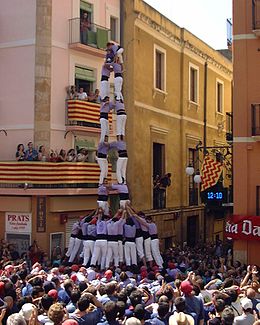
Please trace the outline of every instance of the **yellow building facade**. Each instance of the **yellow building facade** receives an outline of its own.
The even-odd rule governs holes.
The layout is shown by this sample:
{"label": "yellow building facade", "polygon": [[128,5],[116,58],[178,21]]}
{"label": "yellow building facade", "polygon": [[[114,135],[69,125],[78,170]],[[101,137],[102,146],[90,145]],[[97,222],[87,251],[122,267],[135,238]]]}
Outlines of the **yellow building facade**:
{"label": "yellow building facade", "polygon": [[[219,227],[220,221],[215,225],[210,222],[206,224],[204,206],[200,200],[198,187],[185,172],[186,166],[191,162],[199,167],[200,161],[195,157],[197,154],[196,147],[200,142],[205,143],[205,128],[206,124],[206,146],[221,146],[226,145],[226,112],[231,112],[232,80],[232,63],[220,53],[210,47],[187,30],[179,27],[141,0],[124,1],[123,15],[124,19],[123,45],[125,49],[124,95],[128,114],[127,127],[127,138],[129,158],[128,167],[128,179],[133,205],[138,209],[146,210],[157,221],[162,244],[167,246],[173,242],[187,241],[191,244],[204,239],[205,235],[207,239],[213,240],[215,229]],[[159,172],[172,174],[172,184],[167,190],[167,209],[161,211],[153,210],[153,175]],[[191,197],[191,188],[195,197]]]}

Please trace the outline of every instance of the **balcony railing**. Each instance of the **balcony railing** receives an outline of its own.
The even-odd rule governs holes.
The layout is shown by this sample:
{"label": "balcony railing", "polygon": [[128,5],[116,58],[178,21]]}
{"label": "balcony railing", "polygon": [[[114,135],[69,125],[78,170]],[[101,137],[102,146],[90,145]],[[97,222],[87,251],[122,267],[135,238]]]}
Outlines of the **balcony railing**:
{"label": "balcony railing", "polygon": [[[97,187],[99,180],[100,169],[97,163],[83,162],[63,162],[59,163],[53,162],[23,162],[12,161],[8,162],[0,162],[0,188],[6,188],[10,187],[15,188],[23,187],[38,188],[92,188]],[[109,163],[109,173],[108,178],[111,179],[111,166]]]}
{"label": "balcony railing", "polygon": [[[79,100],[67,100],[67,125],[73,125],[89,127],[100,128],[100,120],[99,122],[100,114],[100,104],[92,103],[87,101]],[[112,116],[113,115],[109,114],[109,119],[110,125],[112,122]]]}
{"label": "balcony railing", "polygon": [[232,113],[228,112],[226,114],[226,141],[228,142],[232,142],[233,140],[233,117]]}
{"label": "balcony railing", "polygon": [[260,0],[252,0],[252,27],[254,31],[260,30]]}
{"label": "balcony railing", "polygon": [[91,23],[89,27],[89,28],[82,30],[81,27],[81,19],[79,18],[74,18],[69,20],[69,44],[79,43],[103,50],[106,49],[106,45],[107,43],[110,39],[110,30],[104,27]]}
{"label": "balcony railing", "polygon": [[260,136],[260,103],[256,104],[252,104],[251,106],[252,112],[252,136]]}

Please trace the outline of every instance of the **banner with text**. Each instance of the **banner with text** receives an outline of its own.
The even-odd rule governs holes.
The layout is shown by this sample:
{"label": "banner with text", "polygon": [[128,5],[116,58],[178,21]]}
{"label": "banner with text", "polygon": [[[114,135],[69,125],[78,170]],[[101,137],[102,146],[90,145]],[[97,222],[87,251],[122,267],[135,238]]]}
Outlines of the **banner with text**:
{"label": "banner with text", "polygon": [[23,233],[27,234],[31,233],[32,225],[32,214],[30,213],[26,213],[6,212],[5,215],[5,229],[6,233]]}
{"label": "banner with text", "polygon": [[252,240],[260,240],[260,217],[258,216],[250,216],[232,215],[234,216],[230,217],[226,220],[225,230],[225,234],[227,238],[237,239]]}

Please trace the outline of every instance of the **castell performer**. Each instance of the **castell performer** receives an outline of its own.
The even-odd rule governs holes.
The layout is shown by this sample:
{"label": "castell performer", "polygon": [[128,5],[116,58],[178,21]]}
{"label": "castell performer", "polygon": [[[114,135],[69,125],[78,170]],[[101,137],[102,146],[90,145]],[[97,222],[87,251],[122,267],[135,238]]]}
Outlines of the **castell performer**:
{"label": "castell performer", "polygon": [[162,269],[163,267],[163,261],[162,257],[160,253],[159,245],[158,232],[156,224],[155,224],[150,216],[147,216],[146,219],[148,227],[149,234],[151,238],[151,247],[153,258],[156,264]]}
{"label": "castell performer", "polygon": [[104,178],[103,184],[99,185],[98,190],[98,197],[97,201],[98,207],[102,209],[105,215],[108,216],[109,214],[109,210],[108,197],[109,193],[108,188],[108,182],[106,178]]}
{"label": "castell performer", "polygon": [[124,140],[125,134],[125,128],[127,117],[125,108],[124,104],[122,100],[116,100],[115,104],[115,108],[117,116],[116,125],[116,130],[117,140]]}
{"label": "castell performer", "polygon": [[100,117],[101,131],[100,142],[108,142],[109,130],[109,126],[108,115],[111,109],[112,110],[114,108],[114,104],[113,103],[109,101],[109,97],[107,95],[103,100],[100,105]]}
{"label": "castell performer", "polygon": [[114,86],[115,98],[117,101],[122,100],[123,100],[122,90],[123,80],[123,66],[119,61],[119,57],[115,57],[115,62],[113,63],[114,77]]}
{"label": "castell performer", "polygon": [[87,266],[88,263],[93,253],[95,240],[96,236],[96,217],[97,209],[96,211],[90,215],[86,217],[82,226],[82,230],[83,248],[83,265]]}
{"label": "castell performer", "polygon": [[116,190],[118,191],[120,202],[120,209],[124,209],[126,208],[126,204],[130,203],[129,197],[129,193],[128,186],[125,184],[112,184],[111,187],[111,189]]}
{"label": "castell performer", "polygon": [[101,142],[98,144],[97,153],[97,161],[99,165],[100,169],[100,173],[99,184],[100,185],[104,183],[104,179],[107,178],[108,174],[108,164],[107,155],[109,150],[109,146],[108,142]]}
{"label": "castell performer", "polygon": [[113,66],[107,63],[104,63],[101,70],[101,75],[100,92],[100,96],[102,101],[105,97],[109,97],[110,95],[110,88],[109,81],[110,73],[113,69]]}
{"label": "castell performer", "polygon": [[119,184],[126,184],[126,173],[128,157],[126,145],[126,143],[127,142],[119,140],[121,141],[117,141],[110,143],[110,149],[116,149],[118,152],[118,157],[116,169],[117,180]]}
{"label": "castell performer", "polygon": [[[124,226],[125,220],[125,212],[121,211],[123,210],[119,210],[116,214],[112,219],[107,222],[107,238],[108,242],[107,246],[106,267],[107,269],[110,265],[111,260],[115,261],[114,262],[114,266],[117,267],[119,266],[119,246],[118,241],[119,229],[120,225]],[[121,217],[122,213],[123,212],[123,216]]]}
{"label": "castell performer", "polygon": [[124,249],[126,266],[137,265],[137,261],[136,246],[135,242],[136,236],[136,227],[133,218],[130,216],[128,216],[124,225],[124,235],[125,239],[124,244]]}
{"label": "castell performer", "polygon": [[111,52],[108,51],[111,50],[113,55],[115,59],[116,55],[119,59],[119,63],[123,64],[123,58],[122,54],[124,51],[124,50],[121,46],[116,44],[112,42],[108,42],[107,45],[107,50],[106,61],[109,58],[111,58]]}
{"label": "castell performer", "polygon": [[82,225],[84,221],[78,221],[78,226],[76,236],[75,234],[74,244],[71,251],[68,263],[73,263],[75,259],[76,258],[80,248],[82,241]]}
{"label": "castell performer", "polygon": [[68,249],[66,253],[66,256],[69,257],[71,256],[72,252],[74,249],[76,239],[79,232],[81,228],[80,223],[79,221],[78,221],[74,223],[72,227],[69,243]]}
{"label": "castell performer", "polygon": [[96,241],[95,241],[93,254],[91,260],[91,266],[95,266],[98,261],[100,260],[100,266],[101,270],[105,269],[106,256],[107,252],[107,222],[108,216],[104,214],[101,208],[99,208],[98,213],[96,229],[96,233],[97,233],[96,237]]}

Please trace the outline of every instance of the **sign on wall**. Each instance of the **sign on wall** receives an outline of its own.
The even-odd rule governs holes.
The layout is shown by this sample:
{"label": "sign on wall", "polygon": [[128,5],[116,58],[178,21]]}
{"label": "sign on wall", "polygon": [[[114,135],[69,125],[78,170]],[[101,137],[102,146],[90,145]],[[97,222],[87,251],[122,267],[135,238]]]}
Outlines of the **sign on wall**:
{"label": "sign on wall", "polygon": [[233,216],[227,219],[225,227],[225,233],[226,237],[234,239],[255,240],[260,240],[260,220],[259,216],[245,216],[233,215]]}
{"label": "sign on wall", "polygon": [[30,213],[22,213],[10,212],[6,212],[5,215],[5,229],[6,233],[25,233],[30,234],[32,229],[32,214]]}
{"label": "sign on wall", "polygon": [[46,232],[46,197],[39,196],[38,198],[37,196],[37,232]]}

